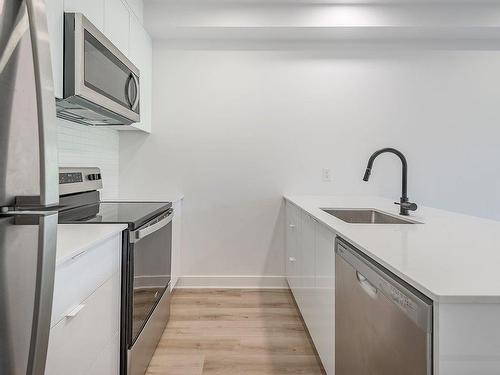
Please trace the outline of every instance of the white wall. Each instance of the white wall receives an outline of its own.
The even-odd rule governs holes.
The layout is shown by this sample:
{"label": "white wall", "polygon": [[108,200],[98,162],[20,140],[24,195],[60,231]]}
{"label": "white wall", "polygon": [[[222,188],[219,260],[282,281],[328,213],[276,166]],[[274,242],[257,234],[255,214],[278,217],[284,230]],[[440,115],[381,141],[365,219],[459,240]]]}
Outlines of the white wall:
{"label": "white wall", "polygon": [[118,197],[118,180],[119,158],[119,138],[117,130],[107,129],[101,129],[82,125],[57,118],[57,131],[58,141],[59,163],[59,167],[100,167],[103,175],[103,189],[101,193],[101,198],[106,199],[113,199]]}
{"label": "white wall", "polygon": [[[280,207],[282,193],[287,192],[301,194],[378,193],[396,199],[400,196],[400,167],[394,158],[385,156],[377,160],[370,184],[360,181],[369,154],[381,146],[394,146],[404,151],[409,160],[409,196],[421,204],[500,219],[500,174],[495,172],[500,164],[499,131],[500,115],[500,52],[360,53],[356,52],[246,51],[173,51],[156,44],[154,56],[154,134],[148,137],[121,133],[120,174],[121,194],[155,198],[181,192],[185,193],[182,273],[188,275],[283,275],[283,238]],[[321,169],[332,168],[333,183],[321,182]]]}
{"label": "white wall", "polygon": [[[230,3],[214,0],[206,7],[198,0],[182,1],[149,1],[145,8],[146,25],[156,38],[154,46],[153,135],[120,133],[120,197],[161,200],[184,193],[181,274],[185,276],[279,276],[284,274],[283,193],[304,194],[380,194],[397,200],[400,195],[400,167],[396,158],[382,155],[377,161],[369,184],[361,181],[367,159],[378,148],[388,146],[400,148],[409,159],[409,195],[416,203],[500,219],[500,174],[496,173],[500,160],[498,141],[500,134],[500,54],[495,34],[488,27],[498,25],[499,20],[489,8],[471,7],[472,2],[459,7],[452,3],[453,12],[445,5],[399,7],[398,2],[386,10],[378,4],[347,7],[329,2],[235,1]],[[401,40],[391,32],[406,32],[402,29],[383,29],[394,25],[423,27],[409,29],[411,39]],[[348,24],[356,29],[347,29],[348,39],[336,40],[336,27]],[[431,43],[426,42],[442,19],[452,29],[439,29],[439,37]],[[321,180],[322,168],[332,169],[333,181],[329,183]],[[373,43],[370,39],[382,30],[385,40]],[[213,284],[210,279],[193,277],[195,283]],[[319,17],[318,9],[324,9],[331,17]],[[384,26],[376,30],[356,25]],[[226,284],[238,285],[236,279],[228,278]],[[353,37],[362,37],[363,43],[353,43]],[[264,284],[273,285],[274,279],[264,279]],[[225,284],[222,279],[214,277],[215,283]],[[469,18],[470,9],[478,10]]]}

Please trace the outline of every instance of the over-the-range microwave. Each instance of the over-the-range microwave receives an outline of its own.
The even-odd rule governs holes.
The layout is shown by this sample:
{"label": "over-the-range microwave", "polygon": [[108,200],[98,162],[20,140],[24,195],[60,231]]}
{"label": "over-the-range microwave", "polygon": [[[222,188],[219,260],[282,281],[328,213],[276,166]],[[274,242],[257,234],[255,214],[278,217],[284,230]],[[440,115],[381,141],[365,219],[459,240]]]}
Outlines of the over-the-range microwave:
{"label": "over-the-range microwave", "polygon": [[64,70],[63,99],[57,99],[57,115],[61,118],[86,125],[99,126],[106,126],[129,125],[140,120],[140,73],[138,69],[114,44],[87,19],[80,13],[64,13]]}

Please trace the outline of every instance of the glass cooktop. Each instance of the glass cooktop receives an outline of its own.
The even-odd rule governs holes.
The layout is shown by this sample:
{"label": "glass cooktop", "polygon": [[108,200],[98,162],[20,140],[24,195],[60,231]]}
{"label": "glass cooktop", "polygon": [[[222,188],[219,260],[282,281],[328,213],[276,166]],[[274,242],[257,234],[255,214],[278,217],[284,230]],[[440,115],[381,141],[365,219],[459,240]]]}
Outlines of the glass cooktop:
{"label": "glass cooktop", "polygon": [[76,223],[124,223],[128,224],[130,229],[138,228],[161,213],[169,209],[173,205],[169,202],[121,202],[110,201],[106,202],[100,202],[67,209],[59,212],[59,223],[63,224]]}

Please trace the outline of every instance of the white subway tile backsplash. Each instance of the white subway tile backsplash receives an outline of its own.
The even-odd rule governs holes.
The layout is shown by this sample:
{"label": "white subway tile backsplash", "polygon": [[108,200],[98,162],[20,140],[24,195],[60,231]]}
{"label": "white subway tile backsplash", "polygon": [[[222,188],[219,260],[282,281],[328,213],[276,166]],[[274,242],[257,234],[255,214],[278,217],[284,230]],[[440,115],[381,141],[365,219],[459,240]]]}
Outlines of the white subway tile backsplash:
{"label": "white subway tile backsplash", "polygon": [[119,153],[119,138],[118,131],[112,129],[91,127],[67,121],[61,119],[57,119],[57,123],[59,162],[59,166],[64,167],[73,167],[77,166],[86,167],[100,167],[103,177],[103,189],[101,192],[101,198],[106,199],[114,199],[118,197],[119,190],[118,185]]}

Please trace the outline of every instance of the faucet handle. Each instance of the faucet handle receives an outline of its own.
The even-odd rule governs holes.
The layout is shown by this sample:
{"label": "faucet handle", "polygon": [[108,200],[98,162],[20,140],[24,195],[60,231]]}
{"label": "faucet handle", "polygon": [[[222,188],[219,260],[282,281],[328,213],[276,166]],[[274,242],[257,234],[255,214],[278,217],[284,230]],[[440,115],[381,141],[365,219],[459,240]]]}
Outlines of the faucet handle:
{"label": "faucet handle", "polygon": [[418,209],[418,205],[416,203],[410,202],[394,202],[394,204],[401,206],[402,209],[410,211],[415,211]]}

